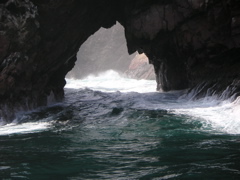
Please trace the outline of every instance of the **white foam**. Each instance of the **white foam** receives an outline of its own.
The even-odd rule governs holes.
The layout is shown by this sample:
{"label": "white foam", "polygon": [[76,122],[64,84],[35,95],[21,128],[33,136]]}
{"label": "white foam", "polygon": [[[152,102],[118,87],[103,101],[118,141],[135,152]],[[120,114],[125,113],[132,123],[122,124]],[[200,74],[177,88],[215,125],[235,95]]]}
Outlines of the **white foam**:
{"label": "white foam", "polygon": [[82,88],[91,88],[89,89],[105,92],[114,92],[118,91],[123,92],[141,92],[139,93],[148,92],[154,92],[156,89],[156,81],[154,80],[139,80],[126,78],[121,76],[116,72],[112,70],[110,70],[96,76],[91,75],[84,79],[77,80],[73,79],[66,79],[67,83],[68,84],[64,87],[67,88],[79,89]]}
{"label": "white foam", "polygon": [[[213,130],[219,132],[233,134],[240,134],[240,97],[233,102],[232,103],[231,98],[224,101],[220,99],[227,99],[222,97],[214,96],[210,96],[206,95],[206,97],[198,100],[193,100],[196,94],[199,89],[187,95],[180,95],[187,93],[183,91],[166,93],[156,93],[140,95],[135,97],[136,102],[134,108],[139,108],[155,110],[158,109],[165,109],[177,114],[190,116],[193,121],[201,121],[209,130],[209,126]],[[82,88],[89,88],[95,90],[106,92],[112,92],[116,91],[125,92],[138,92],[142,93],[155,92],[156,84],[155,80],[143,80],[129,79],[121,76],[116,72],[111,70],[96,76],[88,76],[87,78],[80,80],[67,79],[67,83],[66,88],[73,88],[77,89]],[[228,89],[221,95],[224,96],[228,93]],[[200,85],[199,88],[203,88]]]}
{"label": "white foam", "polygon": [[28,122],[30,123],[25,123],[19,124],[13,123],[2,126],[0,126],[0,136],[7,135],[20,134],[24,134],[40,132],[44,131],[50,128],[51,126],[51,124],[47,122]]}
{"label": "white foam", "polygon": [[206,127],[210,127],[214,130],[218,132],[226,133],[231,134],[240,134],[240,98],[237,99],[233,102],[227,101],[222,101],[212,98],[208,98],[208,100],[201,100],[189,101],[181,107],[174,109],[174,112],[178,114],[182,114],[191,116],[196,118],[204,123]]}

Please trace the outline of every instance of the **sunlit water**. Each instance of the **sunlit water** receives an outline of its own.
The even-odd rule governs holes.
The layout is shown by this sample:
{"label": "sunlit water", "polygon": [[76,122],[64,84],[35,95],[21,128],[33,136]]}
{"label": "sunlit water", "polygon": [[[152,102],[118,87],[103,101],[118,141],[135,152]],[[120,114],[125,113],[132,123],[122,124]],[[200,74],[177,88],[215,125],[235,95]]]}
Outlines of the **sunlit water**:
{"label": "sunlit water", "polygon": [[67,80],[66,95],[64,102],[21,115],[11,124],[0,127],[0,179],[124,179],[240,179],[240,100],[222,100],[215,97],[206,97],[193,101],[190,96],[185,96],[186,91],[180,91],[164,93],[155,91],[156,85],[155,81],[139,80],[128,79],[120,76],[112,70],[97,77],[91,76],[82,80]]}

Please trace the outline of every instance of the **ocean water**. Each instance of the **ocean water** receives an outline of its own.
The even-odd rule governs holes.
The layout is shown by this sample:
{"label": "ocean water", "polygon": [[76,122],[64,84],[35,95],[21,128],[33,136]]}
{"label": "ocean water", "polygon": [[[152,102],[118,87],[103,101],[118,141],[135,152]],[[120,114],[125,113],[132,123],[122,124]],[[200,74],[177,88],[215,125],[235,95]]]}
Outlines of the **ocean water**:
{"label": "ocean water", "polygon": [[134,179],[214,179],[240,179],[240,99],[223,99],[213,96],[208,96],[195,100],[192,95],[186,95],[186,91],[177,91],[165,93],[155,91],[156,85],[155,81],[126,79],[113,71],[109,71],[96,77],[90,76],[81,80],[67,79],[67,83],[65,90],[65,99],[62,103],[52,104],[32,112],[21,113],[14,122],[0,127],[0,179],[37,179],[67,179],[71,180],[86,179],[115,179],[119,180]]}

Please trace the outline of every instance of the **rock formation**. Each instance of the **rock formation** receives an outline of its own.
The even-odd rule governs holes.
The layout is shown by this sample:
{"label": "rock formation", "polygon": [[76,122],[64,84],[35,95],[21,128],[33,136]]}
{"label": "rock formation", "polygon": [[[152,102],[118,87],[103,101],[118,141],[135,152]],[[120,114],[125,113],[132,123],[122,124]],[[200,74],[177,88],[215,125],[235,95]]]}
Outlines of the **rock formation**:
{"label": "rock formation", "polygon": [[121,9],[121,4],[108,0],[97,1],[91,0],[73,0],[69,1],[53,0],[7,0],[5,1],[0,1],[0,81],[0,97],[1,101],[0,106],[0,117],[3,119],[12,120],[16,112],[34,109],[37,107],[47,105],[48,96],[53,94],[56,101],[61,100],[64,96],[63,88],[65,84],[65,76],[73,67],[76,60],[76,54],[79,48],[84,41],[101,27],[109,28],[116,23]]}
{"label": "rock formation", "polygon": [[66,1],[56,0],[1,0],[0,5],[0,100],[1,118],[9,120],[13,119],[16,111],[29,110],[47,104],[48,95],[53,94],[56,100],[61,100],[64,96],[63,88],[65,84],[64,76],[73,68],[76,58],[76,53],[83,42],[101,27],[108,28],[112,26],[118,21],[124,26],[128,50],[131,55],[136,51],[140,53],[144,52],[154,66],[158,84],[165,91],[188,88],[203,83],[207,84],[205,90],[215,84],[215,90],[221,91],[231,84],[233,94],[239,91],[239,72],[240,22],[240,2],[236,0],[125,0],[118,1],[106,0],[97,1],[93,0],[70,0]]}
{"label": "rock formation", "polygon": [[128,68],[124,73],[127,77],[135,79],[144,79],[155,80],[155,75],[153,66],[150,63],[149,65],[149,60],[145,54],[143,53],[141,54],[136,54],[134,58],[132,60]]}
{"label": "rock formation", "polygon": [[181,89],[189,87],[193,87],[202,82],[208,82],[212,84],[219,82],[224,85],[233,83],[233,79],[239,78],[239,73],[238,71],[239,63],[238,59],[240,54],[238,53],[239,49],[239,13],[240,2],[230,0],[228,1],[214,0],[205,1],[201,0],[193,0],[183,1],[177,0],[175,1],[160,1],[157,3],[153,3],[144,9],[135,14],[131,14],[131,18],[127,19],[127,25],[125,26],[129,52],[131,53],[136,50],[145,52],[154,65],[157,76],[157,80],[159,84],[161,82],[163,90]]}

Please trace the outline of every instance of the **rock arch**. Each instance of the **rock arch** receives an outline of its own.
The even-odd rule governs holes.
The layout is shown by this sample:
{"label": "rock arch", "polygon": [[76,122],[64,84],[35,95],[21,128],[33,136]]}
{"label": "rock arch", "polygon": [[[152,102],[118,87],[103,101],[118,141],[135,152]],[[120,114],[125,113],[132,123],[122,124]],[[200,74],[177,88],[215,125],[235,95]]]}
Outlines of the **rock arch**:
{"label": "rock arch", "polygon": [[0,96],[1,118],[10,120],[14,118],[15,112],[22,110],[29,110],[47,104],[47,97],[53,93],[56,100],[61,100],[64,96],[63,88],[65,84],[64,76],[72,69],[76,60],[76,53],[83,42],[101,27],[109,28],[118,21],[124,26],[128,50],[130,54],[136,51],[143,52],[147,55],[154,66],[158,84],[162,85],[164,91],[193,87],[204,81],[214,82],[221,82],[222,87],[230,84],[234,81],[233,86],[238,89],[239,72],[240,18],[239,12],[240,4],[237,0],[218,0],[174,0],[123,0],[119,1],[105,0],[98,1],[94,0],[70,0],[66,1],[56,0],[6,0],[0,2]]}

